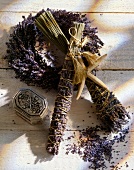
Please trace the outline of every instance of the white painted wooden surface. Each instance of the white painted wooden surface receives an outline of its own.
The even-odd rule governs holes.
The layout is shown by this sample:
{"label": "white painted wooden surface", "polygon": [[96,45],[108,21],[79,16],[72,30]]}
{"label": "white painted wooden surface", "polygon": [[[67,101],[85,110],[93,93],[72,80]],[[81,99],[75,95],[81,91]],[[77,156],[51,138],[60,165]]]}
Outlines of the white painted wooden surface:
{"label": "white painted wooden surface", "polygon": [[[6,62],[3,58],[6,53],[6,47],[5,43],[8,39],[10,28],[22,20],[21,16],[23,15],[27,16],[31,12],[34,14],[43,8],[64,9],[71,11],[86,12],[88,17],[92,21],[92,26],[97,27],[99,32],[98,35],[104,41],[105,45],[101,51],[102,54],[107,53],[108,55],[107,59],[98,67],[104,71],[97,71],[97,76],[106,83],[110,90],[114,90],[115,94],[130,113],[134,112],[134,54],[133,50],[134,42],[133,34],[134,20],[134,4],[132,0],[124,1],[126,0],[102,0],[98,1],[92,0],[77,0],[68,1],[64,0],[60,1],[46,0],[4,0],[6,1],[0,0],[0,117],[0,170],[63,170],[87,170],[88,164],[84,162],[76,155],[65,155],[65,144],[67,144],[67,140],[65,140],[61,143],[59,156],[51,157],[45,150],[47,139],[50,120],[54,105],[54,96],[56,96],[56,92],[52,91],[47,93],[42,89],[38,87],[31,87],[39,93],[47,97],[49,104],[49,113],[43,124],[32,126],[16,115],[12,106],[12,98],[19,88],[26,87],[28,86],[18,79],[15,79],[15,75],[13,70],[7,69],[8,67]],[[82,96],[85,98],[76,101],[74,96],[71,110],[68,116],[68,120],[67,129],[72,130],[65,132],[64,140],[65,138],[76,130],[79,124],[79,129],[83,129],[90,125],[91,122],[97,123],[94,106],[91,101],[89,93],[84,89]],[[133,162],[134,158],[134,125],[131,125],[129,136],[130,136],[129,141],[127,146],[123,148],[123,144],[118,144],[118,150],[122,150],[117,161],[115,157],[115,164],[120,164],[117,166],[124,170],[128,169],[130,170],[134,168]],[[125,162],[128,162],[130,168],[126,168]],[[130,123],[130,125],[133,121],[133,116]],[[76,131],[76,140],[78,136]],[[127,150],[128,154],[126,156],[125,154]],[[90,114],[91,118],[88,118]],[[89,114],[87,114],[88,110]],[[119,158],[123,157],[123,159]]]}

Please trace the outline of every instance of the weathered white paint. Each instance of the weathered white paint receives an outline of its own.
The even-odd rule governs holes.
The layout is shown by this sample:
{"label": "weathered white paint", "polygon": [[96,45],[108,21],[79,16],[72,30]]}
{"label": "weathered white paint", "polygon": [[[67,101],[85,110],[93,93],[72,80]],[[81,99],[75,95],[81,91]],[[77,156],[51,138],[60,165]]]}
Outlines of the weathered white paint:
{"label": "weathered white paint", "polygon": [[[43,8],[64,9],[71,11],[86,12],[89,19],[93,21],[91,26],[98,27],[98,34],[105,44],[101,51],[102,54],[107,53],[108,55],[107,59],[99,67],[99,69],[105,69],[108,71],[98,71],[97,76],[107,85],[109,89],[114,91],[115,94],[132,116],[134,109],[134,96],[133,98],[134,90],[134,70],[133,48],[134,44],[133,42],[134,4],[132,0],[124,1],[126,0],[107,0],[103,1],[87,0],[77,0],[68,1],[64,0],[60,1],[46,0],[37,0],[39,1],[31,0],[0,0],[0,117],[0,170],[47,170],[47,169],[54,170],[88,170],[88,163],[83,162],[78,155],[65,155],[65,144],[76,142],[78,138],[78,132],[76,130],[85,128],[91,125],[91,122],[94,122],[94,125],[100,123],[96,118],[95,107],[92,102],[89,92],[85,88],[82,94],[83,99],[76,100],[74,95],[71,110],[68,116],[67,130],[68,129],[72,131],[65,131],[64,140],[61,144],[59,155],[52,157],[45,151],[51,116],[52,115],[56,93],[55,91],[46,92],[42,89],[38,87],[30,86],[32,88],[40,94],[42,94],[47,98],[49,105],[49,111],[48,115],[42,124],[39,124],[34,126],[29,124],[17,115],[16,114],[12,106],[12,99],[15,93],[22,87],[29,87],[18,79],[15,79],[15,74],[13,70],[5,70],[8,66],[6,61],[2,59],[6,52],[6,47],[5,43],[9,37],[9,32],[11,27],[22,21],[22,15],[26,16],[31,12],[34,14]],[[121,151],[117,160],[114,156],[115,165],[119,163],[118,167],[121,167],[121,170],[126,170],[126,161],[129,165],[129,169],[133,169],[134,151],[134,125],[131,125],[127,147],[123,146],[125,143],[120,143],[115,148]],[[72,135],[75,130],[75,139],[71,141],[66,140],[68,136]],[[133,115],[132,118],[129,124],[133,123]],[[120,71],[113,71],[110,69],[118,70]],[[122,71],[127,69],[130,71]],[[125,155],[126,151],[129,154]]]}
{"label": "weathered white paint", "polygon": [[49,0],[28,0],[30,1],[24,0],[7,0],[3,1],[1,0],[0,3],[0,11],[14,11],[18,12],[36,11],[36,12],[44,8],[44,9],[48,8],[57,9],[64,9],[77,12],[77,11],[82,12],[133,12],[134,10],[134,5],[132,0],[128,0],[127,2],[124,0],[117,0],[119,1],[113,0],[108,0],[102,1],[104,0],[99,1],[93,0],[74,0],[70,1],[64,0],[55,0],[57,1]]}

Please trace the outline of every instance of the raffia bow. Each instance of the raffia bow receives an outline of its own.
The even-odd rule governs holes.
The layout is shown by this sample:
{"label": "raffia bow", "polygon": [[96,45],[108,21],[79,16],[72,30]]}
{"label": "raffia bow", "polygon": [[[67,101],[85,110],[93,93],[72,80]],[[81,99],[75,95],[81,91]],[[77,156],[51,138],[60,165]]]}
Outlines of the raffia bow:
{"label": "raffia bow", "polygon": [[[73,27],[69,29],[69,33],[71,37],[70,43],[69,46],[69,51],[68,56],[70,56],[72,58],[74,66],[75,73],[73,83],[76,84],[80,84],[78,90],[76,99],[79,99],[80,96],[84,87],[85,81],[87,77],[89,78],[96,83],[102,87],[106,89],[107,89],[107,86],[99,79],[91,73],[92,70],[99,65],[100,62],[107,56],[106,54],[100,57],[87,51],[81,52],[80,53],[80,48],[82,48],[89,40],[86,36],[82,41],[78,41],[80,40],[75,37],[79,36],[77,34],[77,29]],[[83,61],[82,56],[85,57],[88,63],[88,67],[87,65],[86,67]],[[74,51],[74,46],[77,50]],[[76,48],[77,45],[78,48]],[[71,32],[72,30],[72,34]]]}

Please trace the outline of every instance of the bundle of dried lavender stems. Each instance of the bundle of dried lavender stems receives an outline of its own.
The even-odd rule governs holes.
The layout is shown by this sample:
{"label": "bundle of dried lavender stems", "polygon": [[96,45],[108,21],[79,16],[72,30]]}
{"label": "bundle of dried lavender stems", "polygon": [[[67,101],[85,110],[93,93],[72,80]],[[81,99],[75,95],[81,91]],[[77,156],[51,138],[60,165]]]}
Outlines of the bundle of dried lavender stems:
{"label": "bundle of dried lavender stems", "polygon": [[78,99],[85,83],[91,95],[93,102],[95,103],[98,116],[107,126],[108,129],[114,131],[120,131],[123,125],[127,123],[129,116],[125,109],[119,101],[112,92],[110,92],[104,83],[92,74],[92,70],[107,56],[105,55],[100,57],[88,51],[82,51],[81,49],[90,41],[88,38],[82,39],[82,33],[84,29],[84,23],[74,23],[73,27],[69,29],[69,33],[71,37],[69,42],[63,33],[50,11],[49,10],[37,16],[35,23],[49,41],[56,44],[59,49],[66,54],[65,60],[63,66],[60,77],[60,81],[58,87],[58,94],[55,101],[55,105],[54,112],[52,116],[51,127],[50,125],[48,141],[47,151],[53,154],[58,154],[59,146],[66,126],[67,116],[66,114],[69,112],[71,105],[71,101],[73,94],[73,88],[74,84],[78,84],[79,86],[77,97]]}
{"label": "bundle of dried lavender stems", "polygon": [[[48,143],[47,148],[48,152],[55,154],[58,154],[59,147],[60,141],[61,143],[63,133],[66,127],[67,118],[67,114],[70,110],[72,97],[73,95],[73,89],[74,83],[73,85],[74,75],[74,64],[72,58],[76,57],[75,53],[80,51],[80,47],[78,47],[75,43],[74,38],[78,40],[79,41],[81,41],[82,33],[84,29],[84,24],[82,23],[76,23],[74,24],[74,28],[70,29],[72,36],[69,42],[59,27],[52,15],[50,11],[46,11],[46,12],[40,15],[35,22],[36,22],[37,27],[41,29],[47,39],[48,37],[51,43],[52,42],[56,44],[64,53],[67,53],[63,66],[61,73],[60,80],[58,87],[58,94],[55,101],[55,105],[54,112],[52,116],[52,119],[49,131]],[[47,35],[49,34],[50,38]]]}

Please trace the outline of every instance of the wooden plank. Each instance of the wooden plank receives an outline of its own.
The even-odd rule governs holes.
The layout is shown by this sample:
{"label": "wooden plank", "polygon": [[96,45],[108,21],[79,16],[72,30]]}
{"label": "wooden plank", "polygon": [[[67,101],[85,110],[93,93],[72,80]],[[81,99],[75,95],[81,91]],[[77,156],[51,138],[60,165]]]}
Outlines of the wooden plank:
{"label": "wooden plank", "polygon": [[[84,129],[89,126],[94,126],[101,122],[96,118],[95,111],[95,106],[93,105],[89,94],[85,88],[82,94],[82,99],[76,101],[74,93],[74,96],[70,113],[68,115],[67,131],[65,131],[64,136],[64,141],[61,142],[60,149],[58,156],[53,157],[49,155],[46,151],[46,145],[48,134],[48,130],[50,123],[50,118],[53,110],[54,100],[57,92],[51,91],[47,93],[42,89],[38,87],[29,87],[35,90],[39,93],[47,97],[49,104],[50,116],[45,119],[43,124],[32,126],[16,115],[12,107],[11,99],[19,88],[28,87],[25,83],[19,81],[19,79],[15,79],[15,75],[13,70],[0,69],[0,105],[3,101],[3,105],[0,108],[0,137],[0,164],[2,170],[6,169],[7,170],[29,169],[34,170],[38,169],[42,170],[47,169],[60,170],[64,169],[67,170],[72,168],[78,170],[88,169],[89,164],[82,161],[79,156],[75,154],[73,156],[72,154],[66,155],[66,145],[76,143],[78,139],[79,135],[78,130]],[[133,87],[134,79],[134,71],[98,71],[96,76],[106,83],[110,90],[114,90],[116,95],[127,109],[129,111],[132,113],[134,109],[133,98],[134,86]],[[126,168],[126,161],[129,166],[129,168],[133,168],[134,150],[134,145],[133,147],[134,139],[134,125],[131,125],[130,133],[127,136],[126,140],[128,141],[127,145],[123,142],[124,143],[115,144],[114,148],[113,157],[114,164],[121,168],[122,170]],[[70,140],[66,140],[75,133],[75,137]],[[112,134],[108,137],[112,138],[114,136]],[[129,125],[133,122],[133,118],[132,118]],[[107,165],[109,168],[109,164],[107,161]],[[119,152],[119,155],[115,152]]]}
{"label": "wooden plank", "polygon": [[[96,73],[97,77],[103,81],[109,88],[111,90],[117,91],[115,90],[124,86],[129,86],[130,89],[131,83],[132,82],[134,81],[133,79],[134,75],[134,71],[97,71]],[[131,87],[131,90],[133,90],[133,87]]]}
{"label": "wooden plank", "polygon": [[60,1],[60,0],[55,1],[51,0],[40,0],[36,1],[28,0],[30,1],[25,0],[21,1],[5,0],[0,3],[0,11],[11,11],[22,12],[29,11],[27,12],[36,11],[36,12],[38,11],[44,8],[44,9],[48,8],[57,9],[65,9],[71,11],[91,12],[134,12],[134,5],[132,0],[128,0],[126,4],[126,1],[124,0],[117,0],[119,1],[113,0],[98,1],[92,0],[83,0],[85,1],[79,0],[68,1],[64,0]]}
{"label": "wooden plank", "polygon": [[[102,14],[88,13],[87,16],[93,22],[91,23],[92,27],[98,27],[98,35],[105,44],[104,46],[101,50],[101,54],[103,54],[107,53],[108,55],[105,61],[101,63],[98,69],[134,69],[133,46],[134,46],[133,35],[133,30],[134,14],[120,14],[116,13],[112,14]],[[0,14],[0,21],[1,19],[0,26],[0,34],[1,32],[0,41],[0,68],[7,68],[8,66],[7,62],[2,58],[6,55],[6,47],[5,43],[8,41],[10,28],[15,25],[22,21],[22,15],[28,16],[28,13],[21,13],[3,12],[1,13]]]}
{"label": "wooden plank", "polygon": [[[65,155],[65,151],[60,153],[57,157],[54,157],[48,154],[47,154],[46,150],[47,134],[44,132],[38,132],[34,131],[34,132],[23,131],[18,132],[4,131],[0,131],[1,136],[3,136],[0,141],[1,150],[0,157],[0,161],[1,169],[9,169],[9,166],[11,170],[24,169],[31,169],[36,170],[34,169],[39,169],[43,170],[44,168],[47,169],[52,169],[56,170],[57,169],[62,170],[60,169],[64,166],[66,170],[70,167],[80,166],[83,162],[79,159],[77,158],[79,157],[74,155],[70,156]],[[62,158],[64,162],[64,165],[62,163],[61,165]],[[71,165],[67,164],[67,162],[71,162]],[[76,162],[77,163],[79,164],[77,166]],[[51,163],[48,162],[52,161],[51,162]]]}
{"label": "wooden plank", "polygon": [[[6,130],[40,130],[47,129],[49,128],[51,116],[53,111],[54,103],[55,98],[56,94],[53,90],[46,93],[45,90],[39,87],[31,86],[27,86],[26,84],[15,78],[15,75],[13,70],[9,70],[1,69],[0,72],[0,111],[1,115],[0,124],[0,129]],[[48,115],[45,120],[44,118],[44,122],[45,123],[34,126],[30,125],[22,119],[16,115],[12,105],[12,99],[15,94],[20,88],[31,88],[37,92],[38,93],[43,95],[47,98],[49,105],[49,110]],[[133,76],[134,78],[134,71],[123,71],[125,72],[117,71],[98,71],[97,73],[97,77],[101,79],[109,88],[112,92],[114,89],[114,92],[116,96],[127,109],[130,113],[131,114],[133,113],[134,107],[133,99],[134,99],[132,95],[130,95],[134,93],[134,87],[133,85],[134,81]],[[67,129],[76,130],[79,125],[79,129],[83,129],[86,125],[87,126],[91,125],[90,122],[97,122],[99,125],[100,121],[97,118],[95,112],[95,107],[92,102],[90,95],[86,88],[85,88],[82,94],[82,98],[78,100],[75,99],[76,95],[76,92],[74,92],[74,95],[70,113],[68,114],[68,118]],[[134,130],[134,125],[132,129]]]}
{"label": "wooden plank", "polygon": [[[16,115],[12,104],[13,98],[17,91],[19,91],[20,88],[30,88],[34,90],[38,93],[44,95],[44,97],[46,97],[49,103],[49,110],[52,110],[54,102],[54,98],[56,93],[53,91],[46,93],[46,91],[38,87],[32,86],[27,86],[25,83],[21,82],[20,81],[20,80],[15,78],[15,75],[13,70],[0,70],[0,95],[0,111],[2,116],[3,114],[1,121],[1,128],[3,127],[4,129],[4,124],[6,121],[6,125],[5,128],[10,129],[18,129],[18,127],[25,129],[34,130],[40,128],[48,128],[49,124],[49,118],[47,117],[44,125],[40,125],[34,126],[30,125],[22,119]],[[48,111],[48,114],[50,114],[50,111]],[[12,127],[11,125],[12,123]]]}
{"label": "wooden plank", "polygon": [[[50,124],[50,120],[53,110],[56,93],[55,91],[51,91],[46,93],[45,90],[41,89],[40,87],[28,86],[24,83],[19,80],[20,79],[15,79],[15,74],[13,70],[9,70],[1,69],[0,72],[0,81],[1,79],[0,88],[1,86],[0,92],[1,96],[0,101],[0,110],[1,114],[0,125],[0,129],[7,129],[14,130],[12,129],[31,130],[48,129]],[[31,88],[37,92],[38,93],[43,95],[47,98],[49,105],[49,111],[48,115],[45,120],[44,118],[44,122],[42,125],[38,125],[34,126],[30,125],[22,119],[16,115],[12,105],[12,101],[13,97],[15,94],[20,88]],[[91,112],[95,112],[95,109],[90,100],[82,99],[76,101],[75,97],[75,93],[74,95],[73,102],[71,111],[68,116],[69,121],[68,119],[67,129],[76,129],[78,125],[79,125],[82,130],[83,126],[83,121],[88,125],[90,121],[95,122],[93,121],[97,119],[95,114]],[[82,105],[87,109],[83,111],[83,107],[80,106]],[[89,93],[87,96],[86,94],[86,98],[90,98]],[[76,118],[77,116],[77,122],[76,120],[75,122]],[[78,105],[77,109],[76,105]],[[4,126],[5,124],[6,122],[6,126]],[[84,118],[83,116],[84,113]]]}
{"label": "wooden plank", "polygon": [[[72,135],[74,133],[70,132],[66,132],[65,136],[64,137],[64,141],[62,141],[60,147],[59,154],[56,156],[49,155],[46,151],[46,147],[48,132],[44,131],[45,132],[35,131],[6,131],[2,130],[4,131],[0,131],[0,135],[2,136],[0,139],[0,145],[1,149],[0,156],[0,160],[1,170],[5,170],[4,169],[8,170],[29,169],[34,170],[38,169],[42,170],[46,169],[55,170],[63,170],[63,168],[66,170],[70,169],[79,170],[88,169],[89,164],[88,162],[84,162],[77,154],[71,154],[71,153],[67,155],[65,154],[66,150],[66,145],[68,144],[72,144],[77,142],[78,135],[75,131],[76,134],[73,140],[66,140],[68,136]],[[114,145],[113,149],[116,151],[112,153],[113,157],[114,158],[110,161],[113,162],[119,169],[119,167],[123,170],[126,168],[126,161],[129,166],[130,169],[134,168],[133,167],[133,163],[134,155],[133,151],[134,147],[133,142],[134,144],[133,132],[127,136],[127,138],[128,142],[126,146],[124,142],[123,143],[119,143]],[[106,163],[107,167],[111,170],[110,165],[107,161]]]}
{"label": "wooden plank", "polygon": [[98,28],[98,34],[101,39],[104,43],[105,44],[103,48],[101,49],[101,53],[104,54],[106,53],[108,55],[106,60],[100,65],[100,68],[105,69],[132,69],[134,68],[132,62],[133,64],[133,47],[134,43],[133,38],[133,29],[134,15],[132,14],[119,14],[113,13],[115,14],[104,14],[100,15],[96,14],[90,14],[87,16],[93,20],[92,25],[93,26],[97,26]]}
{"label": "wooden plank", "polygon": [[[134,72],[134,71],[122,71],[124,70],[118,71],[111,71],[105,70],[107,71],[100,71],[100,70],[96,72],[97,77],[98,77],[105,83],[106,83],[110,90],[114,90],[115,88],[120,87],[123,83],[128,82],[132,80],[133,82]],[[9,88],[8,92],[9,90],[10,94],[9,92],[10,97],[21,87],[31,87],[29,86],[28,86],[24,83],[19,80],[21,79],[16,79],[15,76],[15,72],[11,69],[0,69],[0,87],[4,89],[4,88],[7,89]],[[44,90],[39,87],[36,87],[32,86],[33,89],[39,89],[39,93],[42,93]],[[49,93],[44,93],[48,96],[45,97],[48,97]]]}
{"label": "wooden plank", "polygon": [[[22,169],[35,170],[37,169],[42,170],[46,169],[55,170],[66,170],[70,169],[77,170],[87,170],[90,163],[82,161],[77,154],[72,154],[66,155],[66,145],[69,144],[77,143],[79,136],[79,130],[84,129],[89,126],[94,126],[101,123],[97,118],[95,112],[95,107],[92,101],[89,93],[85,87],[81,98],[77,101],[75,98],[76,91],[74,94],[71,110],[68,116],[67,128],[60,146],[59,154],[53,157],[46,152],[46,147],[48,135],[48,130],[54,106],[54,102],[56,95],[56,91],[51,91],[47,92],[39,87],[29,86],[15,78],[15,74],[13,70],[3,68],[8,68],[7,62],[3,58],[6,53],[6,47],[5,43],[9,38],[9,34],[10,28],[18,23],[22,20],[22,15],[26,16],[31,12],[34,14],[43,8],[64,9],[70,11],[87,12],[87,16],[93,21],[92,26],[96,27],[97,25],[99,32],[99,37],[104,41],[105,45],[101,51],[101,54],[107,53],[108,57],[98,68],[106,71],[97,71],[97,77],[101,79],[116,96],[126,108],[129,113],[130,111],[131,118],[130,122],[126,125],[130,127],[130,132],[126,137],[126,141],[114,145],[113,158],[114,165],[118,165],[115,169],[127,170],[125,169],[133,169],[134,151],[134,126],[133,122],[134,100],[133,93],[134,95],[134,69],[133,48],[134,44],[133,37],[134,9],[134,4],[132,0],[124,1],[126,0],[107,0],[103,1],[87,0],[60,1],[44,0],[33,1],[21,0],[17,1],[13,0],[7,0],[0,2],[0,117],[0,170],[15,170]],[[29,124],[17,115],[16,115],[12,105],[12,100],[15,93],[22,87],[31,88],[40,94],[44,95],[47,99],[49,104],[49,111],[47,116],[44,120],[42,124],[34,125]],[[115,134],[110,134],[108,138],[112,139]],[[107,161],[107,169],[111,169],[109,164]],[[70,140],[67,138],[73,135],[75,136]],[[121,70],[119,71],[108,71],[110,70]],[[130,70],[128,71],[122,71],[124,70]]]}

